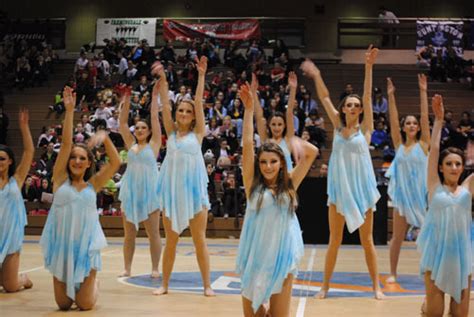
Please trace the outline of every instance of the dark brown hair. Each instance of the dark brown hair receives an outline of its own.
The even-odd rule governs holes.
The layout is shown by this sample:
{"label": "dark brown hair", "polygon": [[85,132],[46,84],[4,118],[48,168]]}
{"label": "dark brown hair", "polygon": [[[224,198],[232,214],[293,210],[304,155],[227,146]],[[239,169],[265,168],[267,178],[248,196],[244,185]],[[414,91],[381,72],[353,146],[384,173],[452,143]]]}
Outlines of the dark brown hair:
{"label": "dark brown hair", "polygon": [[280,160],[280,170],[277,177],[276,184],[275,193],[277,204],[280,205],[283,203],[286,196],[290,198],[289,212],[294,212],[295,207],[297,200],[297,195],[288,173],[286,162],[283,151],[279,145],[274,142],[268,141],[261,145],[257,153],[255,162],[254,173],[254,177],[250,192],[250,197],[258,192],[257,211],[260,210],[263,199],[263,195],[264,191],[267,187],[263,176],[260,170],[259,161],[260,157],[263,152],[269,152],[277,154]]}
{"label": "dark brown hair", "polygon": [[[342,110],[348,98],[354,98],[358,99],[361,105],[362,110],[363,108],[363,101],[361,97],[357,94],[349,94],[342,99],[338,106],[338,108],[340,119],[344,127],[346,126],[346,120],[345,115]],[[362,111],[361,114],[359,116],[359,123],[361,123],[362,122],[364,113]]]}
{"label": "dark brown hair", "polygon": [[[444,184],[444,176],[439,169],[439,167],[441,167],[443,162],[448,155],[453,154],[459,155],[461,157],[463,168],[465,165],[465,161],[464,152],[458,148],[454,147],[448,147],[441,152],[439,156],[438,165],[438,174],[442,184],[443,182]],[[461,176],[458,182],[459,183],[461,179]]]}
{"label": "dark brown hair", "polygon": [[81,143],[77,143],[72,146],[71,152],[68,160],[67,169],[68,175],[71,180],[71,172],[69,168],[69,160],[70,160],[73,149],[77,147],[81,148],[85,150],[88,158],[91,163],[90,167],[85,171],[84,178],[85,181],[88,181],[96,171],[96,167],[94,155],[92,151],[85,144]]}

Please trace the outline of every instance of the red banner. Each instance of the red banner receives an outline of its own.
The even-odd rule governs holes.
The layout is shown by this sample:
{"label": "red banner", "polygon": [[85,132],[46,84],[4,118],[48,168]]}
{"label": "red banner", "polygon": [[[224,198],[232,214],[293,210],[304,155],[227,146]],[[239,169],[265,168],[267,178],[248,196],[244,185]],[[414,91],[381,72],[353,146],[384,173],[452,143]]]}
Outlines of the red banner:
{"label": "red banner", "polygon": [[225,40],[245,40],[255,38],[260,38],[260,28],[258,20],[250,19],[246,20],[238,20],[230,22],[200,23],[185,23],[174,20],[164,20],[163,27],[163,35],[165,40],[190,41],[196,38],[202,38],[204,37]]}

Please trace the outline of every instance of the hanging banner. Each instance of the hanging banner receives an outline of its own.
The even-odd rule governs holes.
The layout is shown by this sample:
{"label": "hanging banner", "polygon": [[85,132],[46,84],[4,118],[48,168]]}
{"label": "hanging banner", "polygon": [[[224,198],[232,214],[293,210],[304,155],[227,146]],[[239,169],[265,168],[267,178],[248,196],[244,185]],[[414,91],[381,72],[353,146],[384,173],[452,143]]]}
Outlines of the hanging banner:
{"label": "hanging banner", "polygon": [[124,38],[129,46],[134,46],[145,38],[150,46],[155,46],[156,30],[156,18],[105,18],[103,19],[97,19],[96,38],[96,43],[100,46],[105,44],[103,40],[107,39],[109,40],[113,38],[117,39]]}
{"label": "hanging banner", "polygon": [[443,21],[417,21],[417,41],[416,50],[418,51],[425,46],[432,45],[436,50],[445,48],[450,45],[451,45],[460,57],[463,53],[463,22]]}
{"label": "hanging banner", "polygon": [[166,20],[165,18],[163,25],[163,35],[165,40],[190,41],[196,38],[205,38],[203,37],[225,40],[244,40],[256,38],[260,38],[261,34],[258,20],[251,19],[245,20],[238,20],[230,22],[193,23],[186,23],[174,20]]}

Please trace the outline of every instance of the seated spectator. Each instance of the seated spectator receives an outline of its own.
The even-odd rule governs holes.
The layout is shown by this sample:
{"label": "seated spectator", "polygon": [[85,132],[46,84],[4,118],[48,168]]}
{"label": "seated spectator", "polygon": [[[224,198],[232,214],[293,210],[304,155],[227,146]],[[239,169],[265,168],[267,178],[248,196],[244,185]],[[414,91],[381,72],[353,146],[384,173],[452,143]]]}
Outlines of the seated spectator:
{"label": "seated spectator", "polygon": [[165,73],[166,73],[166,77],[169,87],[170,90],[172,91],[176,90],[177,87],[179,83],[179,78],[177,73],[174,68],[174,66],[170,63],[169,63],[166,68]]}
{"label": "seated spectator", "polygon": [[316,109],[310,110],[309,117],[305,121],[305,128],[309,133],[311,135],[311,139],[315,141],[318,147],[325,147],[326,145],[327,134],[325,130],[324,119],[321,117]]}
{"label": "seated spectator", "polygon": [[431,58],[429,76],[432,81],[437,80],[442,82],[446,82],[446,76],[447,78],[445,62],[443,57],[443,53],[441,49],[438,49],[435,55]]}
{"label": "seated spectator", "polygon": [[126,58],[123,54],[123,50],[122,52],[121,50],[117,52],[118,64],[114,64],[114,66],[117,70],[117,73],[120,75],[124,75],[126,71],[128,68],[128,63]]}
{"label": "seated spectator", "polygon": [[130,85],[135,78],[136,75],[138,71],[134,63],[130,60],[127,63],[127,68],[124,73],[124,80],[126,84]]}
{"label": "seated spectator", "polygon": [[229,173],[225,179],[223,184],[224,192],[223,198],[224,214],[224,218],[240,216],[242,216],[243,211],[242,207],[243,199],[244,199],[242,191],[240,187],[242,185],[237,184],[235,175],[233,173]]}
{"label": "seated spectator", "polygon": [[386,132],[384,123],[381,121],[377,121],[376,123],[376,127],[372,134],[371,141],[371,146],[372,146],[377,149],[382,149],[386,146],[388,146],[390,141],[388,133]]}
{"label": "seated spectator", "polygon": [[85,114],[81,116],[81,120],[82,126],[84,128],[84,132],[88,135],[89,138],[94,132],[94,128],[92,124],[90,123],[89,116]]}
{"label": "seated spectator", "polygon": [[63,113],[65,109],[64,106],[63,101],[62,92],[61,90],[57,92],[54,97],[54,104],[49,106],[49,108],[51,111],[55,111],[58,115]]}
{"label": "seated spectator", "polygon": [[32,85],[35,86],[40,86],[40,87],[48,80],[49,72],[48,66],[45,61],[43,56],[39,55],[37,58],[32,70]]}
{"label": "seated spectator", "polygon": [[76,61],[74,69],[74,73],[78,76],[80,72],[86,70],[87,65],[89,62],[88,58],[87,60],[86,52],[81,50],[79,58]]}
{"label": "seated spectator", "polygon": [[289,51],[286,45],[283,40],[279,39],[277,39],[273,48],[273,52],[272,55],[273,61],[270,61],[270,63],[274,63],[274,61],[278,60],[282,55],[283,53],[288,59],[289,57]]}
{"label": "seated spectator", "polygon": [[28,201],[31,202],[36,200],[37,196],[37,188],[34,186],[32,177],[30,176],[29,175],[26,179],[22,188],[22,196],[24,200],[24,201]]}
{"label": "seated spectator", "polygon": [[354,90],[352,84],[348,83],[347,83],[344,90],[341,94],[339,98],[340,101],[342,101],[345,97],[349,95],[354,94]]}
{"label": "seated spectator", "polygon": [[89,136],[85,131],[85,130],[81,122],[80,122],[78,123],[77,123],[76,127],[74,130],[73,138],[75,143],[85,143]]}
{"label": "seated spectator", "polygon": [[324,163],[322,164],[321,165],[319,171],[318,177],[326,178],[328,175],[328,165]]}
{"label": "seated spectator", "polygon": [[455,146],[457,146],[462,149],[466,149],[467,144],[468,140],[474,138],[474,122],[471,120],[470,113],[466,111],[465,110],[462,114],[461,119],[459,122],[457,130],[458,142],[456,142]]}
{"label": "seated spectator", "polygon": [[32,71],[31,66],[28,60],[25,55],[23,55],[17,59],[16,68],[16,79],[15,81],[19,89],[21,90],[30,85],[32,77]]}
{"label": "seated spectator", "polygon": [[140,78],[139,84],[133,89],[134,92],[138,92],[141,96],[142,95],[146,92],[150,92],[151,91],[151,87],[148,82],[147,76],[145,75],[141,75]]}
{"label": "seated spectator", "polygon": [[382,95],[382,92],[380,88],[376,87],[375,89],[374,87],[374,94],[372,104],[374,119],[377,119],[382,116],[385,118],[388,110],[388,102],[386,98]]}
{"label": "seated spectator", "polygon": [[45,176],[50,177],[52,174],[53,168],[57,158],[57,154],[54,150],[54,142],[49,142],[44,152],[40,157],[38,164],[36,166],[37,172],[38,172],[43,176]]}
{"label": "seated spectator", "polygon": [[211,207],[209,210],[208,219],[209,222],[212,222],[214,217],[220,217],[221,215],[221,201],[218,199],[217,192],[215,177],[215,173],[214,168],[212,163],[209,163],[206,165],[208,177],[208,183],[207,188],[208,192],[209,200]]}
{"label": "seated spectator", "polygon": [[214,149],[214,157],[217,161],[221,157],[226,157],[232,160],[234,152],[233,153],[227,141],[225,138],[219,140],[219,147],[215,148]]}
{"label": "seated spectator", "polygon": [[37,192],[37,195],[36,200],[41,202],[44,203],[51,203],[52,201],[52,187],[49,179],[47,178],[43,178],[42,180],[41,178],[41,183],[40,187]]}
{"label": "seated spectator", "polygon": [[113,143],[116,147],[123,147],[124,143],[122,138],[119,132],[119,118],[118,120],[119,115],[119,111],[115,110],[114,112],[113,110],[113,116],[108,119],[107,120],[107,129],[109,132],[109,136]]}
{"label": "seated spectator", "polygon": [[38,147],[44,147],[48,145],[50,143],[56,143],[57,139],[55,129],[52,127],[50,127],[47,131],[45,126],[42,129],[42,133],[38,139],[37,146]]}
{"label": "seated spectator", "polygon": [[433,46],[430,44],[427,46],[425,46],[415,53],[415,55],[417,58],[417,66],[421,68],[430,68],[430,66],[431,60],[434,54],[434,50]]}
{"label": "seated spectator", "polygon": [[180,85],[179,91],[176,95],[175,93],[175,98],[173,101],[175,105],[177,105],[183,100],[187,100],[192,99],[191,94],[187,93],[186,88],[186,86],[182,85],[181,87]]}
{"label": "seated spectator", "polygon": [[166,41],[165,45],[161,50],[159,54],[160,56],[160,58],[163,63],[164,64],[168,64],[169,62],[174,63],[176,63],[176,54],[171,43],[171,41]]}
{"label": "seated spectator", "polygon": [[101,100],[99,103],[99,107],[96,110],[94,115],[95,117],[94,124],[96,128],[100,125],[105,129],[107,127],[107,123],[106,123],[109,118],[113,116],[113,114],[111,110],[107,107],[105,101]]}
{"label": "seated spectator", "polygon": [[272,84],[271,84],[274,89],[277,89],[279,85],[283,83],[284,82],[285,74],[285,70],[280,63],[275,63],[273,68],[272,68],[270,76],[271,78]]}
{"label": "seated spectator", "polygon": [[311,98],[311,95],[309,91],[305,91],[302,96],[302,99],[298,105],[300,109],[304,112],[306,118],[309,115],[310,111],[315,110],[317,110],[318,106],[316,101],[315,100]]}

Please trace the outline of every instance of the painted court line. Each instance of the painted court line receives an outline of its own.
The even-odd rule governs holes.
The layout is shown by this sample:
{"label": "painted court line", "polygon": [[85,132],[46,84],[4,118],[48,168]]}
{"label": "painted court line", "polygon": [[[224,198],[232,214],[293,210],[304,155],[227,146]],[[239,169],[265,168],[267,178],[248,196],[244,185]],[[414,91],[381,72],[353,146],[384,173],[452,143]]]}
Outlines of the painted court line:
{"label": "painted court line", "polygon": [[[306,304],[307,296],[300,298],[296,314],[296,317],[304,317],[305,308]],[[315,253],[316,255],[316,250],[314,247],[311,251],[310,257],[308,263],[306,270],[306,272],[311,272],[308,281],[311,281],[311,276],[314,263]],[[310,283],[309,282],[306,290],[309,292]]]}
{"label": "painted court line", "polygon": [[19,272],[20,274],[24,273],[27,273],[39,270],[44,269],[44,266],[41,266],[27,270],[24,270]]}

